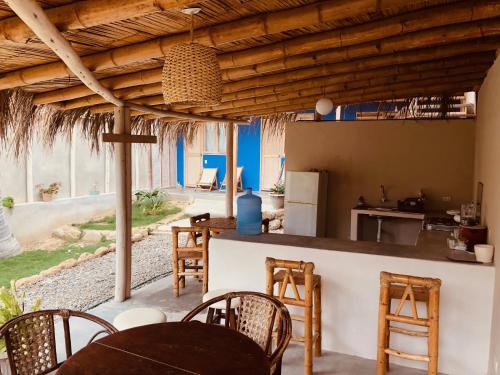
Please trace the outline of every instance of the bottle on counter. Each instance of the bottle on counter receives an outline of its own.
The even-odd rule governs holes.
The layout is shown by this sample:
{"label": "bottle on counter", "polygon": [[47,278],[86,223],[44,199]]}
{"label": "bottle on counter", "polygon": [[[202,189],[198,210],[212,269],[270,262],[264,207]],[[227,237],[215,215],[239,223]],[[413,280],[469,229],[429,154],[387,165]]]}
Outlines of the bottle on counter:
{"label": "bottle on counter", "polygon": [[252,235],[261,234],[262,230],[262,200],[259,196],[252,194],[252,189],[248,188],[245,194],[241,195],[237,200],[237,232],[240,234]]}

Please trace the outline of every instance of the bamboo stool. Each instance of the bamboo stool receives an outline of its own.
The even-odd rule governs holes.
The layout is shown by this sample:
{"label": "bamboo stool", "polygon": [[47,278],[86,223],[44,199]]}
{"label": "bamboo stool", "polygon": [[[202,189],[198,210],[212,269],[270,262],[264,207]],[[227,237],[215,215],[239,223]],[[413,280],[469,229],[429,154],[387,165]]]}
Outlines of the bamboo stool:
{"label": "bamboo stool", "polygon": [[[178,297],[180,287],[185,288],[185,280],[187,276],[202,277],[203,293],[208,292],[208,243],[209,239],[208,228],[200,228],[192,227],[186,228],[172,227],[172,237],[173,247],[172,256],[173,276],[174,296]],[[187,241],[185,246],[179,246],[179,233],[185,233],[191,236],[197,233],[201,233],[201,243],[191,241]],[[199,260],[203,261],[201,265],[197,264]],[[191,261],[191,264],[186,264],[186,261]]]}
{"label": "bamboo stool", "polygon": [[[377,375],[385,375],[389,368],[389,354],[406,359],[428,362],[428,375],[438,375],[438,365],[439,314],[439,304],[441,280],[437,279],[394,274],[381,271],[380,278],[380,295],[379,312],[377,354]],[[389,345],[391,332],[416,337],[426,337],[428,341],[428,355],[412,354],[393,349]],[[427,313],[427,318],[418,317],[417,301],[426,303]],[[423,327],[427,330],[413,330],[390,325],[394,322]],[[411,310],[411,316],[400,314],[408,299]],[[391,299],[399,299],[400,301],[394,312],[391,314]]]}
{"label": "bamboo stool", "polygon": [[[291,315],[292,320],[304,322],[304,336],[292,336],[293,341],[303,342],[305,346],[304,373],[310,375],[313,373],[313,347],[315,356],[321,356],[321,276],[313,274],[315,265],[311,262],[307,262],[286,260],[278,260],[270,257],[266,258],[267,282],[267,294],[278,298],[282,303],[304,308],[304,315]],[[287,297],[286,294],[289,284],[293,293],[293,298]],[[302,298],[297,287],[298,286],[304,286],[304,298]],[[274,287],[278,283],[278,294],[274,295]]]}

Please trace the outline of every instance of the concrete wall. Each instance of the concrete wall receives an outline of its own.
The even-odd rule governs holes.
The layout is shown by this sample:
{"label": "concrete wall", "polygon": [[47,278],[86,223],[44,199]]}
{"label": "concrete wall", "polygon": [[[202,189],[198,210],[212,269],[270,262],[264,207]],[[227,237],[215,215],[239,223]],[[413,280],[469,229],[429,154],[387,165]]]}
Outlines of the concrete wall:
{"label": "concrete wall", "polygon": [[[114,207],[114,198],[110,195],[102,195],[115,192],[114,156],[109,146],[102,147],[99,154],[91,150],[87,141],[76,132],[71,142],[63,137],[58,138],[53,148],[49,149],[43,146],[36,138],[33,142],[30,154],[23,156],[17,160],[4,150],[0,150],[0,195],[14,197],[16,206],[13,210],[7,210],[7,220],[18,240],[24,244],[50,236],[51,229],[66,223],[84,221],[95,215],[108,211]],[[175,187],[175,171],[176,150],[175,145],[165,145],[161,154],[158,145],[152,145],[152,187]],[[133,150],[132,173],[134,189],[146,189],[150,186],[148,174],[148,146],[134,145]],[[42,184],[46,186],[54,182],[61,182],[61,189],[54,202],[46,203],[41,201],[37,185]],[[89,196],[93,191],[98,191],[102,196]]]}
{"label": "concrete wall", "polygon": [[[489,243],[496,245],[497,253],[500,248],[500,60],[498,59],[488,73],[479,93],[478,102],[478,111],[476,123],[476,150],[475,181],[484,183],[483,198],[483,221],[489,228]],[[498,272],[500,261],[496,260],[495,265],[497,272],[495,289],[491,352],[490,359],[490,374],[500,374],[500,279]]]}
{"label": "concrete wall", "polygon": [[[397,206],[397,200],[417,195],[421,188],[427,196],[426,208],[432,210],[441,210],[459,207],[461,203],[471,201],[473,196],[472,186],[474,165],[474,120],[429,121],[405,121],[324,122],[318,123],[292,123],[287,125],[286,130],[285,153],[287,158],[287,170],[307,171],[313,168],[329,170],[327,236],[349,239],[350,211],[359,196],[364,196],[370,205],[380,206],[380,184],[385,185],[389,201],[386,205]],[[445,202],[442,197],[450,197],[451,202]]]}
{"label": "concrete wall", "polygon": [[73,198],[63,198],[57,199],[51,202],[43,202],[23,203],[19,204],[13,209],[4,211],[7,220],[12,230],[14,235],[23,247],[30,247],[30,244],[36,241],[50,237],[53,230],[58,227],[70,223],[81,223],[86,221],[93,216],[100,215],[114,209],[115,205],[115,193],[110,194],[104,194],[97,196],[85,196]]}

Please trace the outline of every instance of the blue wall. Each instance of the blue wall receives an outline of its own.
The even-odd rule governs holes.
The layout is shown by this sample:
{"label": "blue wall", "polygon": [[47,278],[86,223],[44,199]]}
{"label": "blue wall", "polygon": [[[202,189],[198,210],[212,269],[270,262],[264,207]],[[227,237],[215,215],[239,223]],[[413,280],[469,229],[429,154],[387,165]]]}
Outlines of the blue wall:
{"label": "blue wall", "polygon": [[[260,190],[260,174],[261,130],[260,120],[256,120],[252,125],[239,127],[238,136],[238,144],[237,167],[243,166],[243,174],[242,176],[244,189],[249,187],[256,191]],[[217,176],[219,187],[225,177],[226,169],[226,158],[225,154],[204,154],[202,161],[204,168],[218,168]],[[177,179],[178,183],[184,186],[184,143],[182,139],[177,140]]]}
{"label": "blue wall", "polygon": [[182,186],[184,186],[184,141],[182,137],[177,138],[177,155],[176,153],[177,161],[176,160],[177,167],[177,183],[181,185]]}
{"label": "blue wall", "polygon": [[248,126],[240,126],[238,134],[238,167],[243,166],[243,172],[242,176],[244,188],[252,188],[252,190],[257,191],[260,189],[260,167],[261,145],[261,127],[260,118]]}
{"label": "blue wall", "polygon": [[219,189],[221,184],[225,177],[226,169],[226,158],[225,154],[203,154],[203,168],[218,168],[217,173],[217,177],[218,187]]}

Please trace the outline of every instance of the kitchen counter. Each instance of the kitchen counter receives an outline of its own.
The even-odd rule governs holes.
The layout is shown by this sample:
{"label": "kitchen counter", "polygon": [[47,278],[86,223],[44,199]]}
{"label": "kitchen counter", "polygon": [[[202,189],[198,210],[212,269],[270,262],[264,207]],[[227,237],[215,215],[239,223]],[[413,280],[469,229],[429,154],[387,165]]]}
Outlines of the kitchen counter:
{"label": "kitchen counter", "polygon": [[[256,243],[264,243],[272,245],[278,245],[320,249],[324,250],[368,254],[436,261],[455,262],[447,258],[448,250],[446,239],[450,233],[439,231],[431,231],[421,230],[415,246],[380,243],[369,241],[358,241],[344,240],[332,238],[323,238],[291,235],[271,234],[264,234],[256,236],[244,235],[240,235],[233,231],[227,231],[218,236],[217,238]],[[470,263],[465,263],[470,265],[487,266],[491,266],[491,264]]]}
{"label": "kitchen counter", "polygon": [[[315,263],[315,273],[322,277],[322,317],[324,349],[370,359],[376,358],[377,326],[381,271],[427,277],[436,277],[442,280],[440,307],[440,345],[439,372],[457,375],[486,374],[489,359],[495,268],[487,265],[451,261],[446,258],[446,233],[421,231],[417,246],[396,245],[362,241],[356,241],[308,237],[282,234],[265,234],[254,236],[239,235],[234,231],[227,231],[210,239],[209,248],[210,263],[209,272],[209,290],[223,288],[264,292],[266,287],[265,257],[283,259],[309,261]],[[425,353],[427,349],[425,340],[395,334],[391,339],[391,345],[400,350],[413,353]],[[422,368],[422,363],[397,359],[390,360],[407,366]],[[424,305],[419,303],[419,309],[425,309]]]}
{"label": "kitchen counter", "polygon": [[384,217],[388,217],[406,219],[411,219],[423,221],[426,216],[424,213],[408,212],[400,211],[393,209],[367,208],[355,208],[351,210],[351,226],[350,239],[354,241],[358,240],[359,215],[363,215]]}

